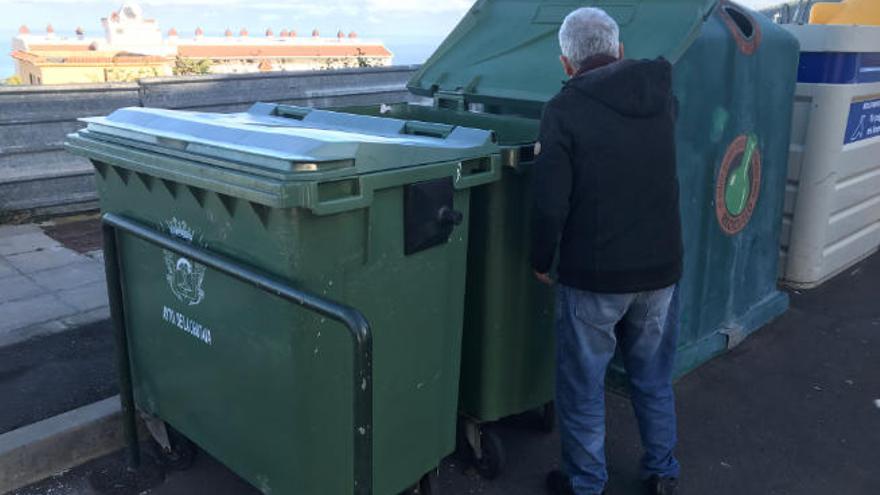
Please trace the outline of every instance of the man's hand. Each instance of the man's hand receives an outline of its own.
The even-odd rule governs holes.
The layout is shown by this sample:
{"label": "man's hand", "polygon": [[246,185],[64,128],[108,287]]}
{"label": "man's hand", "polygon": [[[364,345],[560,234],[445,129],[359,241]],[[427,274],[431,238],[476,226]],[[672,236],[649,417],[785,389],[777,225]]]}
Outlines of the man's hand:
{"label": "man's hand", "polygon": [[536,277],[540,282],[545,284],[549,286],[553,286],[554,282],[550,276],[549,273],[540,273],[536,271],[534,271],[534,273]]}

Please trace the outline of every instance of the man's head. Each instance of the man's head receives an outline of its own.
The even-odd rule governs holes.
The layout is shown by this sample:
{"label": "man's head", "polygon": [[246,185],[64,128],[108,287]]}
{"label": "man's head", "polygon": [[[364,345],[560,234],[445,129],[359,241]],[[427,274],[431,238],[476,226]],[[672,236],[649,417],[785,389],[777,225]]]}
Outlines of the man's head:
{"label": "man's head", "polygon": [[619,38],[619,27],[615,20],[604,11],[596,8],[580,8],[570,13],[565,19],[559,32],[559,40],[562,53],[560,59],[567,75],[574,76],[580,69],[582,64],[590,58],[599,55],[604,55],[616,58],[623,58],[623,46]]}

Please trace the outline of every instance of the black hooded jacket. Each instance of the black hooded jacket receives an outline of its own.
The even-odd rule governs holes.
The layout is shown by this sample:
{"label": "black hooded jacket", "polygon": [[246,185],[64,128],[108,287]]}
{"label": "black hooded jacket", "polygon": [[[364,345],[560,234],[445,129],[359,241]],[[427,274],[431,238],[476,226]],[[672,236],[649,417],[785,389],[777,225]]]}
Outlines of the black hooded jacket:
{"label": "black hooded jacket", "polygon": [[545,107],[540,132],[540,149],[533,172],[534,190],[532,264],[537,273],[548,273],[559,249],[559,282],[570,287],[601,293],[629,293],[660,289],[676,283],[681,277],[683,255],[675,143],[676,100],[672,92],[671,65],[664,59],[610,61],[591,61],[591,66],[602,65],[572,78]]}

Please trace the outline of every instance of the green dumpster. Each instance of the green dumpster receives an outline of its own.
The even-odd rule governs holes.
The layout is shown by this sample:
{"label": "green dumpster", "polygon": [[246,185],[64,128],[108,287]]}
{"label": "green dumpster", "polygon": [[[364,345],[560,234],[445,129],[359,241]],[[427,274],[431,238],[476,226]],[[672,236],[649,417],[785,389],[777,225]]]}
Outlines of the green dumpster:
{"label": "green dumpster", "polygon": [[[678,369],[680,375],[734,345],[787,309],[788,299],[776,287],[778,250],[787,167],[788,136],[798,55],[796,39],[762,16],[725,0],[598,0],[588,1],[485,0],[477,3],[408,85],[413,94],[434,98],[433,109],[403,104],[354,111],[427,121],[454,123],[495,130],[504,153],[504,179],[473,192],[460,401],[463,415],[480,423],[529,410],[553,399],[553,336],[550,295],[533,280],[528,261],[528,170],[543,104],[560,90],[564,75],[558,61],[558,30],[567,13],[583,5],[603,8],[618,21],[628,58],[664,57],[674,63],[674,83],[680,106],[677,134],[686,266],[681,286],[683,304]],[[496,474],[501,459],[481,459],[498,455],[497,441],[481,431],[467,435],[487,473]]]}
{"label": "green dumpster", "polygon": [[129,375],[135,406],[196,443],[266,494],[396,494],[413,485],[455,447],[470,189],[499,179],[500,157],[492,132],[450,125],[368,117],[260,103],[245,113],[223,115],[134,108],[120,110],[107,117],[86,119],[87,128],[68,137],[67,149],[90,158],[96,167],[98,188],[109,234],[107,260],[111,294],[120,286],[114,313],[122,327],[123,389]]}
{"label": "green dumpster", "polygon": [[554,386],[553,290],[537,282],[529,267],[530,230],[529,225],[531,184],[529,174],[539,122],[535,119],[454,109],[454,102],[443,100],[440,104],[451,108],[440,108],[415,105],[389,105],[345,109],[353,112],[490,129],[496,132],[502,149],[503,179],[474,189],[471,193],[471,223],[469,245],[461,386],[459,399],[462,416],[461,447],[468,446],[480,474],[489,479],[496,477],[503,467],[505,455],[500,437],[491,429],[481,426],[508,416],[535,410],[534,425],[545,430],[551,430],[555,420],[552,405]]}

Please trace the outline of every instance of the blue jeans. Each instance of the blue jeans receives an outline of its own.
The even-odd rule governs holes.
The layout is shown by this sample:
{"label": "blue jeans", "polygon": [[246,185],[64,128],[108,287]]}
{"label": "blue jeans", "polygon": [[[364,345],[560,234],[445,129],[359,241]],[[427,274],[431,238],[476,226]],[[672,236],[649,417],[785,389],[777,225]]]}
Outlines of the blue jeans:
{"label": "blue jeans", "polygon": [[602,294],[583,291],[560,285],[558,289],[556,318],[557,334],[557,399],[564,469],[571,479],[576,495],[600,494],[607,481],[605,450],[605,383],[606,371],[618,345],[631,387],[631,396],[645,452],[642,462],[642,477],[647,478],[653,475],[679,477],[679,465],[673,454],[677,439],[672,373],[679,326],[678,293],[677,287],[632,294]]}

